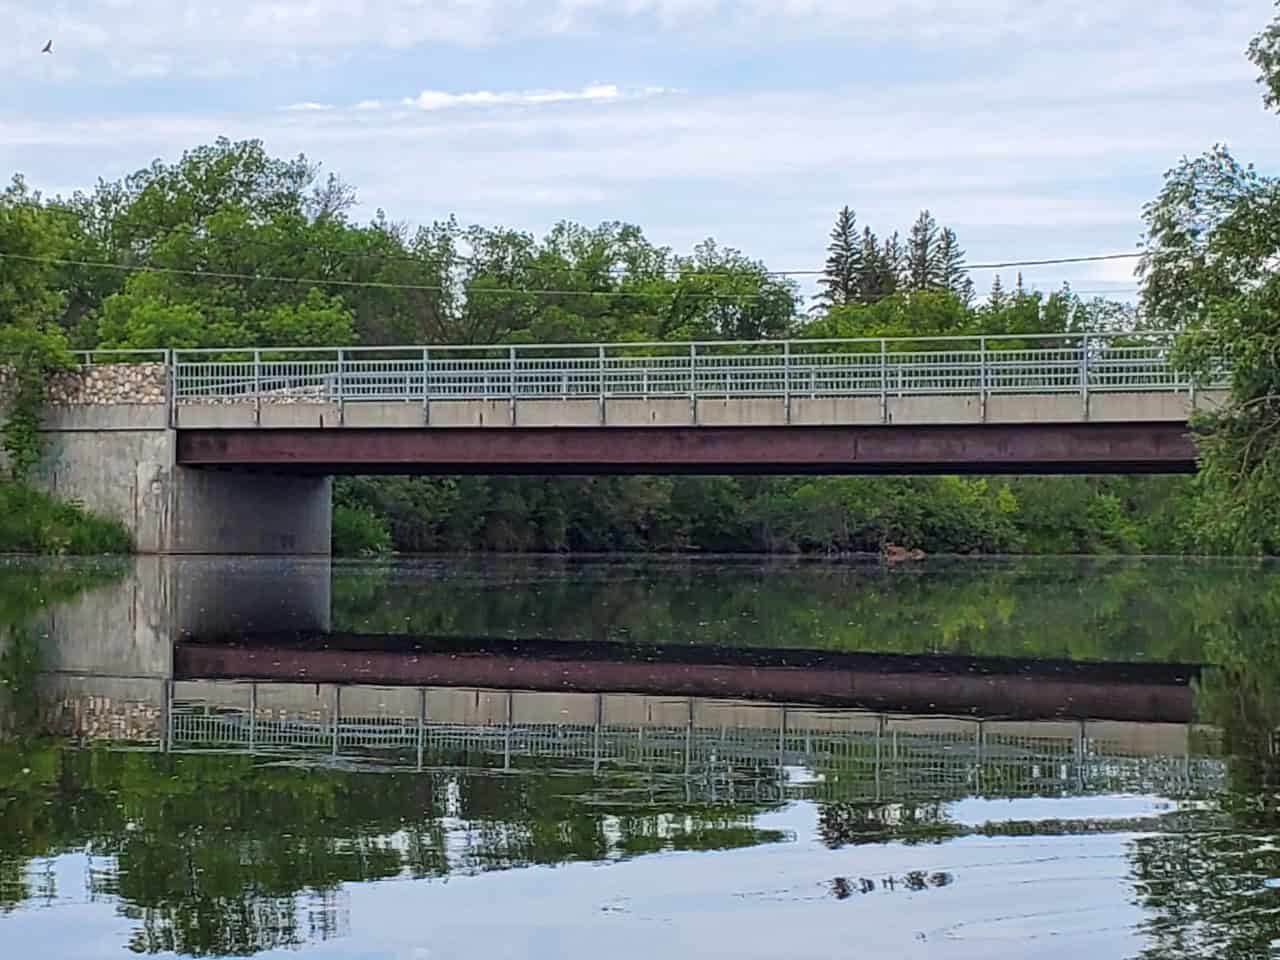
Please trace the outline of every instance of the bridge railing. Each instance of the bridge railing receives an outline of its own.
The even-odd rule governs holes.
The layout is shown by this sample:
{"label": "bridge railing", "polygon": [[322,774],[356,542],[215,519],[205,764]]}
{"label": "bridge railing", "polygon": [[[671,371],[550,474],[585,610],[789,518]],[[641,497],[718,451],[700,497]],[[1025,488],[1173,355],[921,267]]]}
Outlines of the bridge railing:
{"label": "bridge railing", "polygon": [[946,338],[703,342],[633,344],[311,348],[242,350],[181,350],[173,352],[175,400],[179,403],[264,399],[331,402],[579,398],[911,396],[957,394],[1189,391],[1194,384],[1170,362],[1174,333],[1139,334],[1037,335]]}

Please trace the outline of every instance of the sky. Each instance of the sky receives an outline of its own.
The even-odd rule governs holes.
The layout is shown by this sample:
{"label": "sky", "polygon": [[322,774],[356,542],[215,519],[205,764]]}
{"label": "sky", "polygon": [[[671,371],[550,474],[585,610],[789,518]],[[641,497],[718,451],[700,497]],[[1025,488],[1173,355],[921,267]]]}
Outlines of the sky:
{"label": "sky", "polygon": [[[1133,251],[1141,238],[1141,211],[1177,159],[1223,141],[1264,170],[1274,165],[1280,120],[1265,112],[1244,47],[1273,14],[1266,0],[618,0],[1,0],[0,176],[20,172],[45,193],[71,194],[218,137],[259,138],[278,156],[304,153],[357,188],[360,220],[383,208],[392,219],[417,224],[445,218],[542,232],[559,220],[637,222],[652,240],[685,252],[708,236],[784,271],[820,268],[834,214],[845,203],[880,234],[907,230],[922,207],[956,230],[971,263]],[[1025,269],[1028,285],[1133,296],[1131,261]],[[992,270],[973,275],[980,292],[990,285]]]}

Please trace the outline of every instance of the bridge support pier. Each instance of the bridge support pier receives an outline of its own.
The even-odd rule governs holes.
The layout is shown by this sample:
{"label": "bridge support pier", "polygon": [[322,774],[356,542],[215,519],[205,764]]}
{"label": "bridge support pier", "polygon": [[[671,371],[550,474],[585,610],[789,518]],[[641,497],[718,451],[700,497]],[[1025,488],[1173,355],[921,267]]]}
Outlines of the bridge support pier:
{"label": "bridge support pier", "polygon": [[154,405],[106,405],[51,409],[45,425],[45,454],[33,480],[42,488],[58,497],[79,501],[92,511],[120,520],[130,530],[137,553],[157,555],[229,555],[328,556],[330,552],[332,485],[330,477],[285,475],[271,472],[229,472],[182,467],[176,461],[176,432],[168,428],[165,408]]}

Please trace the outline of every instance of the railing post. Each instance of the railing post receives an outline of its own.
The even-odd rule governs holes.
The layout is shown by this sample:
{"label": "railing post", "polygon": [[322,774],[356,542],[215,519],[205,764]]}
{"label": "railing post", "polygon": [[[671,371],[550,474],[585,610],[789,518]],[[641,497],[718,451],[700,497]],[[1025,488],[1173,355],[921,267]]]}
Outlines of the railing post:
{"label": "railing post", "polygon": [[430,377],[430,355],[429,348],[423,348],[422,353],[422,358],[423,372],[422,376],[423,394],[423,408],[424,424],[429,426],[431,421],[430,412],[430,394],[431,390]]}
{"label": "railing post", "polygon": [[425,686],[418,689],[418,710],[416,740],[416,767],[419,772],[423,767],[424,742],[425,738],[425,724],[427,716],[427,694]]}
{"label": "railing post", "polygon": [[261,350],[255,349],[253,353],[254,383],[254,404],[255,426],[260,426],[261,420],[262,387],[261,366]]}
{"label": "railing post", "polygon": [[176,413],[178,384],[177,375],[177,353],[172,350],[165,350],[166,380],[169,428],[177,429],[177,417]]}
{"label": "railing post", "polygon": [[784,421],[787,425],[791,425],[792,417],[791,384],[791,340],[786,340],[783,345],[784,355]]}
{"label": "railing post", "polygon": [[697,393],[697,353],[696,344],[691,343],[689,363],[690,373],[690,409],[691,423],[696,426],[698,422]]}
{"label": "railing post", "polygon": [[340,736],[341,690],[341,685],[335,684],[333,688],[332,709],[332,739],[331,746],[332,756],[336,758],[339,754]]}
{"label": "railing post", "polygon": [[598,349],[598,365],[599,387],[598,411],[599,422],[602,426],[606,424],[607,420],[606,397],[606,349],[602,344]]}
{"label": "railing post", "polygon": [[515,346],[510,346],[509,351],[509,379],[510,395],[509,399],[510,425],[514,427],[517,422],[517,355]]}
{"label": "railing post", "polygon": [[1083,420],[1088,421],[1090,412],[1089,393],[1089,366],[1088,362],[1089,348],[1089,335],[1086,333],[1082,335],[1080,353],[1079,373],[1080,379],[1080,389]]}
{"label": "railing post", "polygon": [[882,425],[889,422],[888,406],[888,378],[887,345],[885,338],[880,338],[880,397],[881,419]]}
{"label": "railing post", "polygon": [[342,427],[345,423],[345,351],[339,347],[337,354],[337,377],[336,381],[337,393],[338,425]]}
{"label": "railing post", "polygon": [[979,338],[980,358],[980,416],[981,422],[986,423],[988,418],[988,399],[989,387],[987,341],[985,336]]}

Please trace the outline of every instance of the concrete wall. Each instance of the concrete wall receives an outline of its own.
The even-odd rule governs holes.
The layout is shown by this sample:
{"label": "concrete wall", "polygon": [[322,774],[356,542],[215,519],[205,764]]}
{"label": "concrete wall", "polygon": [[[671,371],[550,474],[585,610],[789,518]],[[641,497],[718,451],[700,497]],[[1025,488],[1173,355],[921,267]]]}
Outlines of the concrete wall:
{"label": "concrete wall", "polygon": [[208,472],[180,467],[175,462],[176,434],[167,426],[168,412],[163,404],[99,404],[50,408],[45,418],[45,454],[34,476],[38,485],[57,496],[81,502],[91,510],[120,520],[131,531],[137,553],[150,554],[328,556],[330,549],[331,519],[331,479],[324,477],[289,477],[270,474]]}

